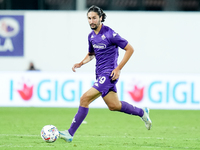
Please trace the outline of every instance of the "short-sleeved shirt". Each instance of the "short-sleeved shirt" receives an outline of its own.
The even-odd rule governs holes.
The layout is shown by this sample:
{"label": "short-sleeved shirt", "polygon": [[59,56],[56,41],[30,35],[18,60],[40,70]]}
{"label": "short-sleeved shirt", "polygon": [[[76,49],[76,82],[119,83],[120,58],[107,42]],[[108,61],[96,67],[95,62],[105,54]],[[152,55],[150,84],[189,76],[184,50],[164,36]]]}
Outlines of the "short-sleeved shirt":
{"label": "short-sleeved shirt", "polygon": [[124,49],[128,43],[128,41],[124,39],[118,34],[110,28],[109,27],[102,24],[102,27],[99,33],[97,34],[93,31],[89,34],[88,38],[89,44],[89,52],[91,53],[95,53],[96,61],[96,77],[97,81],[94,83],[93,88],[97,89],[102,95],[102,97],[105,97],[110,91],[117,92],[116,84],[118,80],[118,79],[113,81],[110,76],[111,72],[117,67],[118,53],[118,47]]}
{"label": "short-sleeved shirt", "polygon": [[95,53],[96,61],[96,78],[101,75],[101,74],[106,73],[110,74],[117,66],[118,54],[118,47],[124,49],[128,43],[128,41],[123,38],[109,27],[102,24],[102,27],[99,33],[97,34],[93,31],[89,34],[88,38],[89,46],[89,52],[92,53],[94,52]]}

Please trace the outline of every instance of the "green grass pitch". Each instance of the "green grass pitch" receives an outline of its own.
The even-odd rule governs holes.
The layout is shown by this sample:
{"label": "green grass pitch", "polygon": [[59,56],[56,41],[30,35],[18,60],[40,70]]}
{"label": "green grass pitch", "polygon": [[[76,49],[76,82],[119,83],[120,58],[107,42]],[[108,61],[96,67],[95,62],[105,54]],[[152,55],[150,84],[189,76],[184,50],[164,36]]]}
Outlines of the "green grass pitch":
{"label": "green grass pitch", "polygon": [[88,124],[82,124],[76,133],[72,142],[73,143],[67,143],[60,139],[53,143],[45,143],[40,136],[40,131],[44,125],[53,124],[60,130],[68,129],[74,116],[77,112],[77,108],[39,108],[31,107],[25,108],[9,107],[11,108],[4,107],[0,107],[0,150],[28,150],[26,149],[35,150],[64,150],[62,149],[71,150],[159,150],[196,150],[200,149],[200,110],[150,110],[150,116],[153,123],[151,131],[149,131],[145,128],[144,124],[139,117],[129,115],[117,112],[112,112],[107,109],[90,109],[88,115],[85,120]]}

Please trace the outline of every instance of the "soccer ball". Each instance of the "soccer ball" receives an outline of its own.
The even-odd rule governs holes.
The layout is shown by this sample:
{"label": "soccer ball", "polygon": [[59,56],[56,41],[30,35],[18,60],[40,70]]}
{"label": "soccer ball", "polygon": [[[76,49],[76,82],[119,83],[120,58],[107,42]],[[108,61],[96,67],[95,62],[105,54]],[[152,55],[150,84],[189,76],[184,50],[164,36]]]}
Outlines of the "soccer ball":
{"label": "soccer ball", "polygon": [[46,142],[51,143],[56,141],[59,135],[59,132],[57,128],[53,125],[47,125],[43,127],[41,131],[41,135],[42,139]]}

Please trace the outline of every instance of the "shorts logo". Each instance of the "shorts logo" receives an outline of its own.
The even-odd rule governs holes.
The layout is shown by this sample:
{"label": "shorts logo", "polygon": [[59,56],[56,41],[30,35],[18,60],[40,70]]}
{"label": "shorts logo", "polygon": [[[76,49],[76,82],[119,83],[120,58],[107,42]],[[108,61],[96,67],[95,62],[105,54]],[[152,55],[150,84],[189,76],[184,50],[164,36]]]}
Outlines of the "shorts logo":
{"label": "shorts logo", "polygon": [[98,83],[93,84],[98,87]]}
{"label": "shorts logo", "polygon": [[106,78],[107,77],[103,76],[99,78],[99,83],[102,84],[105,82]]}

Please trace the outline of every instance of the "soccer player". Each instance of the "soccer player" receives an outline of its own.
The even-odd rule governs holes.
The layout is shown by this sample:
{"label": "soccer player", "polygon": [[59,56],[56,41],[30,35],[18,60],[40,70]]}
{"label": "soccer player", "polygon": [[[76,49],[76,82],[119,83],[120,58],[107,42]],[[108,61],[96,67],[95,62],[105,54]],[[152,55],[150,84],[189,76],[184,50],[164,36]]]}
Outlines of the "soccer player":
{"label": "soccer player", "polygon": [[[98,7],[93,5],[88,10],[87,15],[88,21],[90,26],[93,31],[89,34],[88,39],[89,47],[89,51],[84,59],[79,63],[74,64],[72,68],[73,72],[77,71],[74,69],[78,68],[92,60],[95,56],[96,60],[96,80],[97,80],[94,84],[88,91],[84,93],[80,99],[80,105],[77,113],[75,116],[69,129],[64,131],[60,131],[59,137],[63,139],[67,142],[71,142],[76,131],[81,124],[83,120],[84,120],[88,113],[90,103],[100,96],[101,96],[111,111],[116,111],[123,112],[127,114],[138,116],[143,120],[147,129],[150,130],[152,122],[149,117],[149,108],[138,108],[124,101],[119,101],[117,93],[116,84],[119,78],[121,69],[122,69],[129,59],[134,51],[132,47],[128,42],[128,41],[123,38],[109,27],[104,25],[102,22],[105,22],[106,16],[102,9]],[[118,47],[125,50],[125,53],[119,65],[117,64],[118,54]]]}

